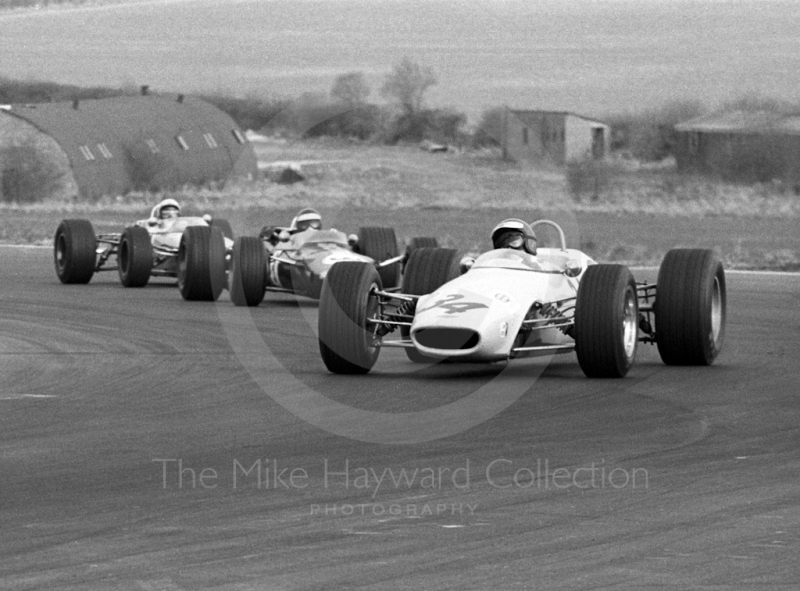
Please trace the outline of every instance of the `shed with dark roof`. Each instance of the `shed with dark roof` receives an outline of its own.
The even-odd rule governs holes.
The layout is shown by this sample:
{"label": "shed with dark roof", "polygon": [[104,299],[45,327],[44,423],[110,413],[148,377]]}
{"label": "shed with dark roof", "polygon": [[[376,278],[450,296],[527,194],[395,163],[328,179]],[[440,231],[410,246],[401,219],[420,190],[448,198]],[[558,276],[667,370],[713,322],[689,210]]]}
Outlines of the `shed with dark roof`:
{"label": "shed with dark roof", "polygon": [[702,116],[676,125],[673,150],[679,170],[714,174],[727,178],[750,181],[762,181],[783,180],[795,185],[800,182],[800,115],[763,112],[732,111]]}
{"label": "shed with dark roof", "polygon": [[4,112],[24,120],[54,139],[66,155],[81,196],[92,198],[108,195],[120,195],[136,189],[166,189],[188,184],[203,184],[209,182],[223,182],[235,176],[255,176],[257,172],[256,158],[252,147],[238,126],[230,116],[201,99],[179,95],[175,98],[146,94],[142,96],[131,96],[60,103],[13,105]]}

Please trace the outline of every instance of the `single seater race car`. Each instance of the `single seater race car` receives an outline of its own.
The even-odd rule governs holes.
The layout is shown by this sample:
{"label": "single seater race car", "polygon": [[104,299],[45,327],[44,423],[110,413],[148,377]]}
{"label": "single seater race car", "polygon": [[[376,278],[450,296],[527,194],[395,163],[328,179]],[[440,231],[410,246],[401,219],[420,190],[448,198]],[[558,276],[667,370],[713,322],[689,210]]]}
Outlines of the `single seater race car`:
{"label": "single seater race car", "polygon": [[233,245],[232,231],[228,220],[199,217],[179,217],[162,221],[145,220],[127,227],[120,233],[96,234],[90,221],[83,219],[67,219],[60,223],[54,236],[54,261],[56,274],[63,284],[87,284],[96,272],[117,270],[121,284],[126,287],[145,287],[152,276],[176,277],[182,297],[187,300],[215,300],[227,284],[226,270]]}
{"label": "single seater race car", "polygon": [[323,282],[333,265],[346,261],[363,263],[375,269],[384,287],[388,289],[399,287],[402,266],[409,252],[415,248],[437,246],[434,238],[420,237],[412,239],[405,254],[399,253],[394,229],[385,227],[362,227],[357,235],[348,235],[336,229],[309,229],[291,234],[285,229],[278,229],[276,244],[272,245],[269,239],[272,232],[263,232],[260,237],[240,237],[236,239],[231,259],[230,294],[235,306],[259,306],[267,291],[294,293],[314,299],[319,299]]}
{"label": "single seater race car", "polygon": [[[726,290],[724,267],[712,250],[676,249],[669,251],[661,263],[656,284],[636,283],[629,269],[621,264],[599,264],[581,251],[567,248],[562,229],[552,221],[542,220],[530,225],[549,225],[557,230],[561,248],[539,248],[536,255],[505,248],[489,251],[473,259],[462,260],[460,276],[454,249],[424,248],[412,252],[407,263],[401,292],[386,291],[373,267],[355,261],[338,264],[329,271],[322,289],[319,316],[319,343],[322,360],[330,372],[342,374],[369,373],[383,347],[402,347],[413,362],[441,361],[492,362],[522,357],[575,351],[581,368],[587,377],[624,377],[632,366],[639,342],[655,343],[664,362],[671,365],[710,365],[721,350],[725,330]],[[400,338],[390,339],[390,334],[399,328]]]}

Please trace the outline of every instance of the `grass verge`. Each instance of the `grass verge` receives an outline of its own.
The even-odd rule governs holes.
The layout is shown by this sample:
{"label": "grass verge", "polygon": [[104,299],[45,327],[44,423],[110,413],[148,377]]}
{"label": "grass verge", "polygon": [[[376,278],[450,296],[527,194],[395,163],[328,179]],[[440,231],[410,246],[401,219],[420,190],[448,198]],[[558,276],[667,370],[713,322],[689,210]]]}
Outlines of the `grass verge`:
{"label": "grass verge", "polygon": [[[230,184],[223,189],[189,188],[155,194],[139,193],[87,203],[65,198],[27,206],[3,205],[0,209],[0,243],[49,244],[59,220],[66,218],[88,218],[98,231],[118,231],[136,219],[145,217],[154,203],[168,196],[183,202],[186,213],[207,213],[228,218],[238,234],[256,234],[263,225],[286,225],[300,207],[311,206],[321,210],[328,226],[352,232],[365,225],[394,226],[401,243],[414,236],[436,236],[440,243],[466,252],[489,249],[488,235],[495,224],[504,217],[553,218],[564,227],[569,246],[581,248],[599,261],[657,266],[666,251],[674,247],[715,248],[729,268],[800,270],[800,239],[797,228],[800,198],[771,187],[738,187],[678,176],[673,172],[635,171],[619,175],[596,197],[570,195],[563,173],[557,170],[528,169],[500,160],[495,152],[431,154],[409,146],[390,147],[355,144],[339,141],[293,142],[270,141],[254,144],[265,179]],[[295,166],[305,178],[302,182],[285,186],[271,181],[286,166]]]}

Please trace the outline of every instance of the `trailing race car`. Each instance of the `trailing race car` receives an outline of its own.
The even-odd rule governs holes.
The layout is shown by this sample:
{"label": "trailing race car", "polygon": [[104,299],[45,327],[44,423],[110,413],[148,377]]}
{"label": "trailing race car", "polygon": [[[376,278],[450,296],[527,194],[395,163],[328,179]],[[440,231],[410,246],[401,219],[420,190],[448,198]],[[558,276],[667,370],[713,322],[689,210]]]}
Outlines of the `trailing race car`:
{"label": "trailing race car", "polygon": [[[399,254],[394,229],[384,227],[362,227],[357,235],[347,235],[335,229],[320,229],[310,228],[292,233],[289,228],[277,228],[267,227],[260,237],[238,237],[235,243],[232,255],[230,291],[232,301],[239,306],[258,306],[263,300],[266,291],[288,292],[318,300],[324,279],[334,265],[345,261],[362,263],[374,269],[386,289],[396,288],[400,285],[401,269],[408,253]],[[407,251],[424,246],[436,246],[435,238],[415,238],[410,243]]]}
{"label": "trailing race car", "polygon": [[[401,292],[387,291],[373,266],[357,262],[339,263],[329,271],[322,289],[319,316],[319,344],[323,362],[331,372],[345,374],[367,373],[374,366],[382,347],[402,347],[413,362],[451,361],[489,362],[575,351],[582,371],[589,377],[624,377],[633,364],[638,342],[656,343],[662,360],[669,365],[711,365],[722,347],[726,312],[726,287],[723,266],[712,250],[678,249],[669,251],[661,264],[656,284],[637,284],[627,266],[597,263],[581,251],[566,248],[563,230],[552,221],[542,220],[529,226],[520,220],[511,220],[529,227],[548,224],[558,231],[561,248],[533,248],[533,253],[502,247],[462,261],[460,274],[454,249],[424,248],[412,252],[407,263]],[[387,338],[398,328],[401,338]]]}
{"label": "trailing race car", "polygon": [[[172,199],[170,203],[162,202],[154,208],[152,216],[127,227],[120,233],[95,234],[91,221],[80,219],[63,220],[56,231],[54,241],[54,260],[56,273],[61,282],[67,284],[87,284],[96,272],[117,270],[122,285],[126,287],[145,287],[152,276],[177,277],[181,295],[187,300],[215,300],[226,285],[226,269],[233,244],[231,227],[227,220],[213,219],[209,216],[195,217],[162,216],[161,209],[170,209],[178,205]],[[116,264],[109,262],[114,256]]]}

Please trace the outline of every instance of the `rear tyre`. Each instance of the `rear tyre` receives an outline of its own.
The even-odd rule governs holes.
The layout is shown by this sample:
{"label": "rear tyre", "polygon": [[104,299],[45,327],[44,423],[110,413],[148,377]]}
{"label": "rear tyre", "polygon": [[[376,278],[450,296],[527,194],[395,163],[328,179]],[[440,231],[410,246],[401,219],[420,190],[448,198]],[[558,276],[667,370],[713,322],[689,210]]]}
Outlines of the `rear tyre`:
{"label": "rear tyre", "polygon": [[180,242],[178,254],[178,285],[183,299],[191,301],[215,301],[219,296],[224,288],[226,279],[224,238],[219,228],[204,226],[189,226],[184,231]]}
{"label": "rear tyre", "polygon": [[437,239],[433,237],[413,237],[409,242],[407,246],[406,253],[409,255],[414,250],[421,248],[435,248],[439,246]]}
{"label": "rear tyre", "polygon": [[638,301],[635,281],[628,268],[622,265],[611,265],[599,264],[587,267],[579,286],[576,302],[574,334],[577,357],[581,368],[587,377],[606,378],[625,377],[634,361],[638,342]]}
{"label": "rear tyre", "polygon": [[412,252],[420,248],[434,248],[439,246],[436,238],[432,237],[413,237],[406,246],[405,257],[403,264],[403,272],[405,272],[405,267]]}
{"label": "rear tyre", "polygon": [[371,295],[372,288],[382,288],[380,276],[372,264],[352,261],[338,262],[331,267],[323,283],[319,308],[319,346],[322,359],[329,371],[339,374],[363,374],[369,372],[377,360],[380,349],[379,338],[374,336],[368,319],[378,311],[378,297]]}
{"label": "rear tyre", "polygon": [[234,241],[234,234],[230,222],[226,219],[221,219],[213,218],[209,224],[212,227],[218,228],[222,233],[224,237]]}
{"label": "rear tyre", "polygon": [[145,287],[150,279],[153,263],[153,252],[149,233],[145,228],[137,226],[130,226],[123,231],[117,253],[118,271],[121,284],[125,287]]}
{"label": "rear tyre", "polygon": [[266,259],[262,240],[257,237],[242,236],[236,239],[234,244],[231,262],[230,283],[230,296],[233,303],[237,306],[258,306],[263,300],[265,294],[266,272]]}
{"label": "rear tyre", "polygon": [[[393,228],[385,227],[363,227],[359,229],[358,251],[362,254],[371,258],[377,263],[399,256],[395,232]],[[399,262],[388,266],[379,268],[378,272],[384,287],[388,289],[400,286],[401,266]]]}
{"label": "rear tyre", "polygon": [[[402,293],[412,295],[428,295],[449,281],[458,276],[458,270],[456,262],[457,251],[453,249],[422,247],[411,251],[405,270]],[[423,355],[414,348],[403,348],[407,356],[414,363],[435,363],[442,360]],[[410,335],[410,329],[406,326],[400,326],[401,335],[404,339],[408,339]]]}
{"label": "rear tyre", "polygon": [[723,265],[712,250],[694,249],[674,249],[667,253],[659,269],[654,307],[656,323],[656,343],[663,362],[669,365],[711,365],[720,352],[724,338],[726,314],[726,285]]}
{"label": "rear tyre", "polygon": [[85,284],[90,281],[95,271],[96,259],[96,238],[92,225],[88,220],[80,219],[62,220],[54,236],[54,264],[56,273],[60,281],[65,284]]}

